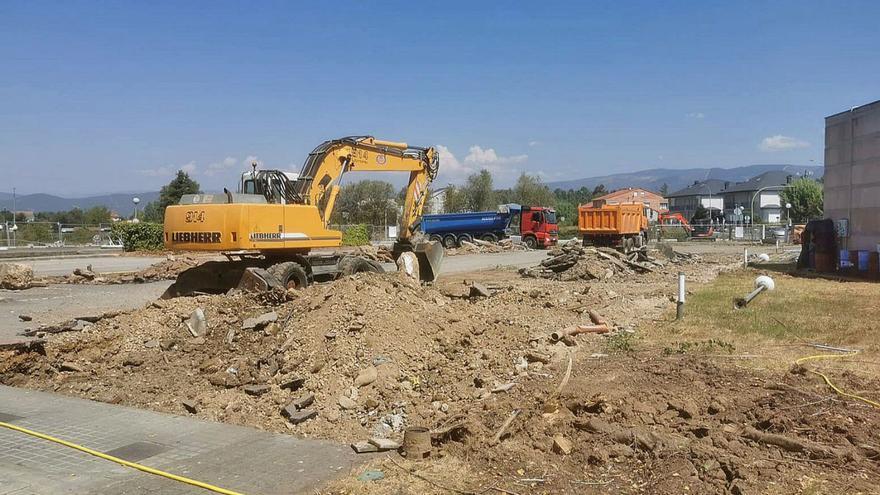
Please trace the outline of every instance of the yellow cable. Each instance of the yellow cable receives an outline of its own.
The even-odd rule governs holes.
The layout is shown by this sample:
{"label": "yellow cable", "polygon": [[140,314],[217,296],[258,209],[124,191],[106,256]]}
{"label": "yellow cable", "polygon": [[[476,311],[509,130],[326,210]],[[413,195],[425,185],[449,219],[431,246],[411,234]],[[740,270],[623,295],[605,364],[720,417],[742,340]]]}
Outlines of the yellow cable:
{"label": "yellow cable", "polygon": [[206,483],[169,473],[153,468],[119,458],[76,444],[6,422],[0,422],[0,426],[69,447],[106,460],[110,461],[151,474],[157,475],[169,479],[191,485],[225,495],[243,495],[243,494],[229,490]]}
{"label": "yellow cable", "polygon": [[[806,370],[823,378],[826,384],[833,390],[840,395],[858,400],[868,404],[874,407],[880,408],[880,403],[857,395],[846,392],[841,389],[832,383],[828,376],[820,372],[812,370]],[[799,365],[806,361],[824,359],[829,359],[851,357],[859,353],[855,351],[844,354],[821,354],[802,357],[796,360],[795,363]]]}

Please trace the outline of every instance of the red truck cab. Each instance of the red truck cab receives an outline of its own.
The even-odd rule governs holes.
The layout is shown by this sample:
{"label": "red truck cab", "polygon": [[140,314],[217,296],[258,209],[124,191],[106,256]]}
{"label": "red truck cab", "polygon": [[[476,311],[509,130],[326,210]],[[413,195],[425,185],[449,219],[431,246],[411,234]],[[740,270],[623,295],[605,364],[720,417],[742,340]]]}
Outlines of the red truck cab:
{"label": "red truck cab", "polygon": [[520,215],[520,223],[519,230],[522,237],[522,242],[532,249],[543,248],[549,248],[558,244],[558,224],[555,210],[551,208],[531,206],[523,206]]}

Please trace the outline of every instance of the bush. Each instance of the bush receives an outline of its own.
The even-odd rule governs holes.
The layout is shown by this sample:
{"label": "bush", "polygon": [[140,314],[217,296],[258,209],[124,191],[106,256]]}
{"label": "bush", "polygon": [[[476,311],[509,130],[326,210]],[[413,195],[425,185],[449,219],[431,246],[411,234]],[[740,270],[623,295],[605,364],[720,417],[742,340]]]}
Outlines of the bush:
{"label": "bush", "polygon": [[370,236],[366,225],[361,224],[350,227],[343,232],[342,240],[343,246],[358,246],[370,244]]}
{"label": "bush", "polygon": [[163,249],[164,245],[163,240],[163,228],[162,224],[142,222],[138,223],[121,222],[113,224],[111,231],[111,235],[122,242],[124,251],[149,250],[158,250]]}

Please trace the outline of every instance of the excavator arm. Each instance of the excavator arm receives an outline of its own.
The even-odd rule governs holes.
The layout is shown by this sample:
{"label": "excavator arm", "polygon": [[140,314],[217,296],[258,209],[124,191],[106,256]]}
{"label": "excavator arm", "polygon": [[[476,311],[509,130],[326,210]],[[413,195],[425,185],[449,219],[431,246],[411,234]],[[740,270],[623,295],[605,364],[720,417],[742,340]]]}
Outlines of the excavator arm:
{"label": "excavator arm", "polygon": [[294,191],[304,203],[316,206],[319,210],[324,224],[328,224],[339,192],[341,177],[348,172],[406,172],[410,174],[401,222],[399,239],[407,243],[415,232],[427,198],[427,188],[437,174],[439,167],[439,156],[433,148],[410,147],[406,144],[379,140],[369,136],[356,136],[327,141],[315,148],[309,155],[294,186]]}

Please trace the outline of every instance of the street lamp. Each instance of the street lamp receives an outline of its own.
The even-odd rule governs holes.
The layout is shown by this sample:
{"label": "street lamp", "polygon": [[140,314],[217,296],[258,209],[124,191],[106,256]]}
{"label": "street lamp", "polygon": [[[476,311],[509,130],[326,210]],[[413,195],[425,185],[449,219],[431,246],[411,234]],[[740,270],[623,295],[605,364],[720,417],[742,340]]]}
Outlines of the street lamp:
{"label": "street lamp", "polygon": [[792,220],[790,214],[791,203],[786,203],[785,206],[786,210],[786,214],[788,221],[789,228],[792,224]]}
{"label": "street lamp", "polygon": [[133,203],[135,208],[134,213],[134,220],[136,224],[138,221],[138,206],[140,202],[140,198],[136,197],[135,196],[132,200]]}

